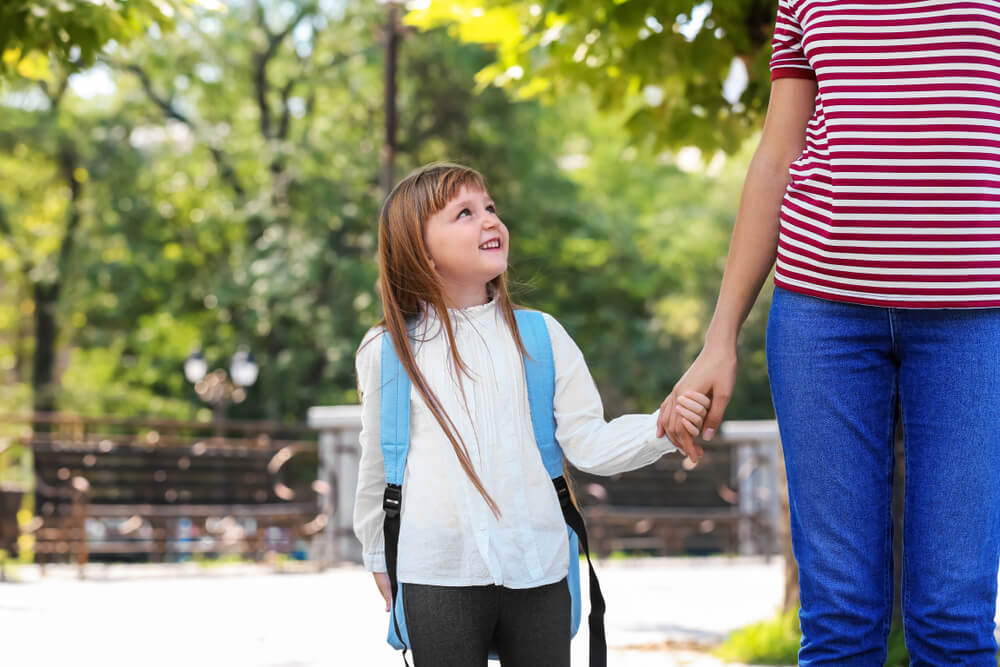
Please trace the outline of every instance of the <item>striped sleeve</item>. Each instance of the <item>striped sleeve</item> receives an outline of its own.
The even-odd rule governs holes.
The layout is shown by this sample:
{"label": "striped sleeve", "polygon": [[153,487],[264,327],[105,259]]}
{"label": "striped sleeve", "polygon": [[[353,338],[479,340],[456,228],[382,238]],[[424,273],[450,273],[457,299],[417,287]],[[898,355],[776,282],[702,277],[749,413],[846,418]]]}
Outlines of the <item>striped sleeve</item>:
{"label": "striped sleeve", "polygon": [[816,75],[803,50],[803,31],[794,13],[792,6],[793,0],[779,0],[778,12],[772,42],[772,55],[770,61],[771,81],[781,78],[803,78],[814,79]]}

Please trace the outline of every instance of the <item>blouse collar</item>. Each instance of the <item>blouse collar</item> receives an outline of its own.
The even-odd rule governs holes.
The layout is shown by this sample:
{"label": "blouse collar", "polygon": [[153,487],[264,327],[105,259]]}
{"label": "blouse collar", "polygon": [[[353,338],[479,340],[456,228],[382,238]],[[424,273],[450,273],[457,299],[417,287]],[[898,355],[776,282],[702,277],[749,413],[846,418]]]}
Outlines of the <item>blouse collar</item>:
{"label": "blouse collar", "polygon": [[[496,317],[499,309],[498,300],[490,288],[489,293],[489,299],[486,303],[460,308],[448,308],[448,315],[454,327],[458,327],[465,323],[475,324],[484,323]],[[424,302],[424,314],[420,319],[430,324],[439,322],[440,318],[435,307],[431,304]]]}

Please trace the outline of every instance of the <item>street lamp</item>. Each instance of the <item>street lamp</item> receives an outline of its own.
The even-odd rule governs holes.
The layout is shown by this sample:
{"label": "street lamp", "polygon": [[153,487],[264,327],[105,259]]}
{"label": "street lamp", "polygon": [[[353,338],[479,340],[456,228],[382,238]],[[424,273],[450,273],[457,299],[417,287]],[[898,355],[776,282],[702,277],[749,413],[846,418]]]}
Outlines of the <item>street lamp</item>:
{"label": "street lamp", "polygon": [[252,353],[245,346],[241,346],[233,356],[231,361],[230,370],[230,374],[235,384],[241,387],[249,387],[254,384],[258,376],[259,369],[255,361]]}
{"label": "street lamp", "polygon": [[196,348],[187,358],[184,365],[184,372],[187,380],[193,384],[197,383],[204,377],[207,372],[207,364],[200,349]]}
{"label": "street lamp", "polygon": [[229,373],[221,368],[208,372],[208,365],[200,349],[196,347],[187,358],[184,365],[184,373],[187,380],[192,383],[200,399],[213,406],[213,418],[216,424],[217,435],[221,435],[219,426],[225,415],[226,406],[230,403],[240,403],[246,399],[246,389],[256,382],[259,372],[259,368],[254,359],[253,355],[246,346],[241,345],[231,359]]}

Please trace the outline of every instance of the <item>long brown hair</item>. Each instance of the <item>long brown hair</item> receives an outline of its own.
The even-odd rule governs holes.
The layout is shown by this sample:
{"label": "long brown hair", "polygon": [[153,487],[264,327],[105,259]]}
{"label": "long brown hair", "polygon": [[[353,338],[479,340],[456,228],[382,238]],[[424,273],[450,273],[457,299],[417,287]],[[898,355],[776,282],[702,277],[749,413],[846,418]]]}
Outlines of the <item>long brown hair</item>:
{"label": "long brown hair", "polygon": [[[391,336],[395,350],[407,374],[450,441],[462,468],[495,515],[500,516],[499,508],[486,490],[473,468],[468,450],[457,429],[418,367],[409,344],[408,323],[423,315],[429,305],[436,311],[447,339],[456,376],[461,384],[461,374],[471,374],[457,350],[453,323],[448,312],[449,305],[441,280],[431,264],[424,240],[424,229],[428,220],[456,197],[462,188],[486,191],[485,180],[479,172],[468,167],[449,163],[434,163],[417,169],[397,184],[386,198],[379,217],[378,250],[380,269],[379,290],[383,308],[383,318],[379,323]],[[508,292],[506,272],[490,281],[488,288],[497,303],[521,353],[525,355],[525,347],[519,334],[514,313],[515,306]]]}

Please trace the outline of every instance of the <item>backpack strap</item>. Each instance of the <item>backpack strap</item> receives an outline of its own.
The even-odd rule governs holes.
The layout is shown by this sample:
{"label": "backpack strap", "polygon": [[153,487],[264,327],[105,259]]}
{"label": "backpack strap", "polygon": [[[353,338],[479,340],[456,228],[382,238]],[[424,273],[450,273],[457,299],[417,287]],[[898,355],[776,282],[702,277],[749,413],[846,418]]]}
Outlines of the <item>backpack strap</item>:
{"label": "backpack strap", "polygon": [[397,611],[398,588],[397,567],[403,482],[410,438],[410,398],[411,382],[394,348],[390,334],[385,332],[382,339],[381,362],[380,440],[384,463],[386,486],[383,499],[385,517],[383,525],[386,567],[391,587],[391,614],[396,635],[403,650],[404,665],[408,664],[406,660],[407,644],[400,629]]}
{"label": "backpack strap", "polygon": [[575,532],[584,551],[588,564],[590,587],[590,612],[588,619],[590,642],[590,667],[607,667],[607,648],[604,619],[606,605],[590,556],[585,524],[578,508],[574,503],[566,480],[563,475],[563,455],[555,437],[556,425],[554,411],[555,371],[550,336],[541,312],[518,309],[515,313],[519,331],[527,352],[524,362],[527,387],[533,428],[536,440],[544,465],[554,484],[565,521]]}
{"label": "backpack strap", "polygon": [[548,331],[541,313],[536,311],[518,310],[515,313],[519,331],[528,354],[524,359],[526,381],[532,424],[537,445],[547,472],[552,480],[563,475],[563,455],[555,437],[556,424],[553,406],[555,383],[554,360]]}

